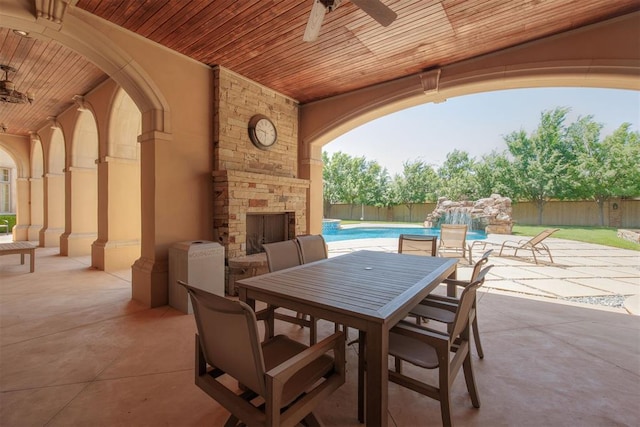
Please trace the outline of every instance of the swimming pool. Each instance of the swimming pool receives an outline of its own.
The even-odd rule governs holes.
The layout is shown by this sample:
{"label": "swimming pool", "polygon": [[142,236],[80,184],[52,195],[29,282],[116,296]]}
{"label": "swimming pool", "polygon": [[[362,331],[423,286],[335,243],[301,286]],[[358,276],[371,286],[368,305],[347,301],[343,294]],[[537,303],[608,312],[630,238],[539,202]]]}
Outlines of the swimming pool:
{"label": "swimming pool", "polygon": [[[348,228],[338,228],[334,230],[330,230],[324,231],[322,235],[327,242],[331,242],[347,240],[374,238],[398,238],[400,234],[434,235],[439,236],[440,228],[406,227],[350,227]],[[486,234],[481,231],[468,231],[466,240],[482,240],[486,239]]]}

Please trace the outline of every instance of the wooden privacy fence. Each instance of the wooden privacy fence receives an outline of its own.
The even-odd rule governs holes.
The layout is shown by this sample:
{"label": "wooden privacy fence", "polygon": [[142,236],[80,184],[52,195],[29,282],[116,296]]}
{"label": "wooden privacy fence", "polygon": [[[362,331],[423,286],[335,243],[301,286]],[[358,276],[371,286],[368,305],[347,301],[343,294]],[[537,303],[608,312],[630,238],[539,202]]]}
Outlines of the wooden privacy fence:
{"label": "wooden privacy fence", "polygon": [[[349,220],[380,221],[409,222],[422,222],[434,209],[437,203],[427,203],[423,204],[413,204],[411,210],[405,205],[392,206],[388,208],[345,204],[337,204],[330,207],[325,206],[324,212],[325,218]],[[600,214],[598,205],[592,201],[550,201],[545,204],[542,219],[542,225],[587,226],[600,226]],[[640,228],[640,199],[613,199],[604,205],[604,225],[617,228]],[[534,202],[520,202],[513,204],[512,216],[516,224],[527,225],[538,225],[538,211]]]}

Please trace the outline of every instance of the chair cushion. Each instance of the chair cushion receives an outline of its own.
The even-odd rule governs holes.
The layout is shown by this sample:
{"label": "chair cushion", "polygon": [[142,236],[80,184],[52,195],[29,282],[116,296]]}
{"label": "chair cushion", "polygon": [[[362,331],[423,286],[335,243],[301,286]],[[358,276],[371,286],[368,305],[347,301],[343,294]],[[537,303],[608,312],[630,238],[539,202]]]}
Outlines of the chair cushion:
{"label": "chair cushion", "polygon": [[[283,407],[287,406],[300,396],[300,394],[307,390],[321,378],[331,372],[334,368],[334,359],[325,354],[320,357],[301,370],[290,379],[285,385],[283,393]],[[283,335],[278,335],[263,344],[263,352],[266,372],[308,348],[307,346],[291,339]]]}
{"label": "chair cushion", "polygon": [[394,356],[420,367],[430,369],[438,368],[438,357],[435,349],[430,345],[416,339],[395,333],[392,328],[389,338],[389,355]]}

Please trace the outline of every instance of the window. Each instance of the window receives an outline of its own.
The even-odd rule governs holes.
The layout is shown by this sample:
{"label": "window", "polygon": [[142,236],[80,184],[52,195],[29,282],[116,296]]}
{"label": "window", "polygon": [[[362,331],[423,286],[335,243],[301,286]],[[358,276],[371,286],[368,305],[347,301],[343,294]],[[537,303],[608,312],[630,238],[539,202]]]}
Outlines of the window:
{"label": "window", "polygon": [[7,168],[0,168],[0,211],[5,213],[10,212],[11,202],[10,198],[11,182],[11,170]]}

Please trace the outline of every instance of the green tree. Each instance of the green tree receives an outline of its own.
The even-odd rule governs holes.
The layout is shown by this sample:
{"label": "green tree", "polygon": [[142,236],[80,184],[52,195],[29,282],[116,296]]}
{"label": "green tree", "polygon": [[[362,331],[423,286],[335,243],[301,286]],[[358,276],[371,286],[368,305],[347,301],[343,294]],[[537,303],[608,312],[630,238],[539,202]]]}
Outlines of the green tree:
{"label": "green tree", "polygon": [[564,122],[569,109],[565,108],[557,108],[551,111],[543,111],[540,122],[536,131],[529,137],[524,130],[511,133],[504,138],[512,158],[512,168],[515,199],[531,200],[536,204],[538,212],[538,224],[542,224],[543,209],[548,200],[553,197],[562,198],[569,194],[572,187],[569,170],[571,166],[571,152],[570,147],[566,140],[567,131]]}
{"label": "green tree", "polygon": [[417,203],[423,203],[429,200],[435,200],[435,189],[437,188],[438,178],[432,166],[420,161],[407,161],[403,163],[403,174],[395,176],[392,183],[392,198],[395,203],[406,205],[409,210],[409,221],[412,221],[412,213],[413,205]]}
{"label": "green tree", "polygon": [[387,170],[383,168],[375,161],[368,161],[363,158],[356,158],[358,171],[354,177],[358,179],[355,186],[358,190],[358,195],[356,198],[356,202],[362,205],[362,213],[360,219],[364,220],[364,206],[367,205],[375,206],[383,202],[383,198],[385,191],[385,187],[388,181],[388,174]]}
{"label": "green tree", "polygon": [[477,185],[474,173],[474,168],[475,160],[471,158],[467,152],[456,149],[447,154],[446,160],[437,172],[440,182],[439,196],[443,196],[453,200],[473,199],[477,194]]}
{"label": "green tree", "polygon": [[342,184],[345,180],[349,169],[349,164],[351,161],[351,157],[345,153],[339,152],[334,153],[330,158],[326,152],[322,152],[323,166],[323,190],[324,212],[325,217],[330,218],[332,205],[343,201],[343,195]]}
{"label": "green tree", "polygon": [[512,171],[511,164],[505,153],[494,151],[489,154],[482,157],[480,161],[476,162],[473,167],[476,186],[476,199],[481,198],[488,197],[492,194],[496,193],[506,197],[513,198],[514,190],[514,181],[515,177]]}
{"label": "green tree", "polygon": [[388,186],[389,177],[387,170],[383,168],[375,161],[367,161],[365,157],[353,157],[341,152],[336,152],[330,158],[327,153],[323,151],[323,188],[324,210],[325,217],[329,217],[331,212],[331,205],[341,202],[352,205],[350,214],[352,218],[354,205],[375,205],[384,203],[385,191]]}
{"label": "green tree", "polygon": [[576,161],[574,171],[576,185],[575,190],[575,197],[580,198],[591,199],[597,203],[599,209],[600,225],[604,227],[604,207],[607,201],[613,197],[621,197],[636,196],[640,194],[640,136],[638,132],[630,131],[630,123],[624,123],[611,135],[600,141],[600,132],[602,125],[594,122],[592,117],[588,116],[579,120],[569,128],[569,137],[573,142],[576,153]]}

